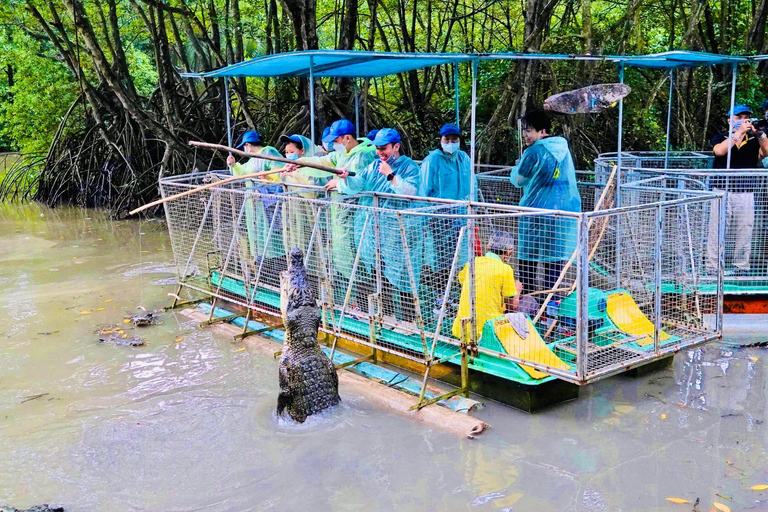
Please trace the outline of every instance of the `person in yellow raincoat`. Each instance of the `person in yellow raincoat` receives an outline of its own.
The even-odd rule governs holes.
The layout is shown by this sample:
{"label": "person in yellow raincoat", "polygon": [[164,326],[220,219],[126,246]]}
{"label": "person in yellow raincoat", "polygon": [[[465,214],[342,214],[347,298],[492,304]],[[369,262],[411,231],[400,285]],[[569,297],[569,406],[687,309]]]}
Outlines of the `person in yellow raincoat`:
{"label": "person in yellow raincoat", "polygon": [[[246,180],[245,205],[245,224],[248,237],[248,255],[246,263],[255,271],[261,265],[263,282],[271,284],[279,284],[279,273],[287,268],[282,238],[282,204],[276,196],[282,192],[279,175],[270,175],[261,180]],[[231,154],[227,159],[227,165],[231,167],[234,176],[238,176],[281,168],[282,163],[258,158],[251,158],[244,163],[238,163]],[[260,134],[254,131],[246,131],[237,147],[248,153],[277,157],[283,157],[277,149],[266,144]]]}
{"label": "person in yellow raincoat", "polygon": [[[319,274],[319,267],[322,263],[319,257],[320,248],[318,244],[322,243],[321,226],[318,203],[301,199],[316,199],[321,195],[319,191],[310,187],[325,185],[331,174],[306,167],[301,167],[294,171],[281,173],[281,178],[286,188],[285,193],[287,200],[283,208],[282,223],[283,240],[286,254],[296,247],[300,248],[305,254],[305,264],[311,278]],[[287,159],[296,161],[317,156],[324,156],[324,149],[313,144],[306,136],[293,134],[280,136],[280,140],[284,145],[284,152]],[[308,245],[312,242],[312,248]]]}

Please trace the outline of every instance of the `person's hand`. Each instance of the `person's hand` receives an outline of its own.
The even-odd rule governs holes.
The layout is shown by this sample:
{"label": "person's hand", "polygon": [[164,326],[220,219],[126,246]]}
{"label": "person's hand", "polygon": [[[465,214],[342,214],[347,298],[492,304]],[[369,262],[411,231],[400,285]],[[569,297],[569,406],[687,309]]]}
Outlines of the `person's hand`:
{"label": "person's hand", "polygon": [[744,120],[743,120],[735,131],[736,134],[742,135],[754,129],[754,127],[751,122],[750,120],[746,119]]}
{"label": "person's hand", "polygon": [[380,163],[378,171],[383,175],[385,176],[389,176],[393,171],[391,167],[387,162],[382,160]]}
{"label": "person's hand", "polygon": [[346,178],[349,176],[349,172],[347,169],[343,168],[341,169],[339,169],[339,173],[337,176],[340,178]]}
{"label": "person's hand", "polygon": [[231,155],[229,155],[226,160],[226,163],[228,167],[231,167],[235,165],[236,161],[235,157]]}
{"label": "person's hand", "polygon": [[288,163],[284,165],[284,173],[291,173],[296,171],[299,167],[294,164]]}
{"label": "person's hand", "polygon": [[214,173],[207,173],[203,178],[203,183],[214,183],[222,180]]}
{"label": "person's hand", "polygon": [[325,190],[328,191],[334,190],[336,189],[339,182],[339,180],[337,179],[332,179],[326,183],[324,187]]}

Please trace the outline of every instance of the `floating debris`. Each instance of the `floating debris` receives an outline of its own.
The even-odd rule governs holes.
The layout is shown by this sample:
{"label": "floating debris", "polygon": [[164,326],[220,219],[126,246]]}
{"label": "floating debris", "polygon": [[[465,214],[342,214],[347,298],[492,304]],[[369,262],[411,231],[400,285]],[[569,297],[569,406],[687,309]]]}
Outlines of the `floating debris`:
{"label": "floating debris", "polygon": [[130,336],[121,329],[117,327],[113,327],[111,328],[106,328],[96,332],[100,343],[111,343],[122,346],[131,346],[133,347],[146,345],[146,341],[142,338],[134,336]]}
{"label": "floating debris", "polygon": [[0,512],[65,512],[65,509],[62,507],[50,507],[47,503],[46,504],[34,506],[28,509],[18,509],[13,507],[7,506],[0,506]]}
{"label": "floating debris", "polygon": [[49,393],[41,393],[39,394],[23,397],[21,397],[25,399],[20,402],[20,403],[24,403],[41,398],[41,397],[49,395]]}
{"label": "floating debris", "polygon": [[158,311],[153,311],[149,312],[141,306],[138,307],[145,313],[134,315],[129,315],[124,318],[130,322],[132,322],[135,327],[145,327],[151,325],[160,324],[162,323],[157,315]]}

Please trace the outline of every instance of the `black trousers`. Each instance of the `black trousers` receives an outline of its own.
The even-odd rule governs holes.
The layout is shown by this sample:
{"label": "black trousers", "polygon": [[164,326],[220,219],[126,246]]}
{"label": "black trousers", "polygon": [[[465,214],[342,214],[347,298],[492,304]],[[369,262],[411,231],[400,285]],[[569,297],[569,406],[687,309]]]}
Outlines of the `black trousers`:
{"label": "black trousers", "polygon": [[[521,293],[526,294],[536,291],[553,289],[555,284],[561,273],[565,263],[564,261],[541,262],[529,260],[524,260],[520,259],[518,262],[518,276],[523,288]],[[543,267],[544,278],[543,287],[539,287],[537,282],[538,266],[540,262]],[[556,293],[555,298],[560,297]]]}

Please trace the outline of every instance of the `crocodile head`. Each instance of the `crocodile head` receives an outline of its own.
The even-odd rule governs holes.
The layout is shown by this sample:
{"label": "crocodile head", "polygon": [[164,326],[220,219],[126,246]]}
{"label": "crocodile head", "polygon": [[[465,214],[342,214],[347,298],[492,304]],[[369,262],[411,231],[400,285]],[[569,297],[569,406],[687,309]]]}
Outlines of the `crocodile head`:
{"label": "crocodile head", "polygon": [[288,312],[301,306],[316,306],[316,301],[309,282],[304,264],[304,255],[301,249],[293,248],[290,254],[290,261],[288,269],[281,274],[281,310],[284,322]]}

